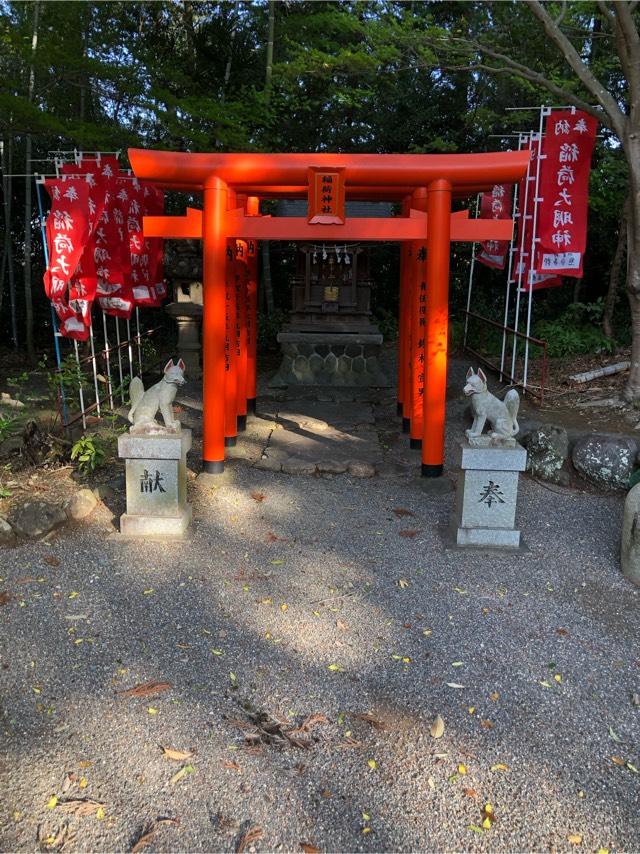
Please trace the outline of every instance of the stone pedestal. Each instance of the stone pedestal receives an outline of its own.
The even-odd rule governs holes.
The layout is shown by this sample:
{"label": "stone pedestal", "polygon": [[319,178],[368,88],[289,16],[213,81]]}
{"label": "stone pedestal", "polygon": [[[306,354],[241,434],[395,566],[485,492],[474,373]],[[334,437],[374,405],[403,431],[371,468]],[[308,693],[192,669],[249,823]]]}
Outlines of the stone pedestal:
{"label": "stone pedestal", "polygon": [[187,503],[186,488],[186,455],[191,446],[191,430],[185,429],[175,434],[139,435],[123,434],[118,439],[118,455],[126,460],[126,482],[127,512],[120,517],[121,535],[139,537],[180,537],[184,534],[191,520],[191,506]]}
{"label": "stone pedestal", "polygon": [[382,335],[377,333],[286,332],[280,332],[277,337],[282,349],[283,358],[279,371],[268,384],[272,387],[280,387],[292,385],[364,387],[370,386],[385,387],[391,383],[380,366],[380,356],[382,349]]}
{"label": "stone pedestal", "polygon": [[456,504],[452,526],[455,545],[461,546],[516,549],[520,547],[520,531],[515,529],[515,520],[519,473],[526,469],[526,450],[516,442],[513,447],[471,447],[466,441],[460,443],[461,473],[457,487]]}

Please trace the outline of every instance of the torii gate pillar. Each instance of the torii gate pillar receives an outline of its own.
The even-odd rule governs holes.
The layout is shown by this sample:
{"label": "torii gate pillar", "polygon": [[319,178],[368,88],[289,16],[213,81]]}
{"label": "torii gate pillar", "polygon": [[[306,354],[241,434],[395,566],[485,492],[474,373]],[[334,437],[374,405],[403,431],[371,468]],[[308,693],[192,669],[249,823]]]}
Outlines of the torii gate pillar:
{"label": "torii gate pillar", "polygon": [[224,471],[225,403],[224,399],[225,373],[226,269],[226,244],[225,213],[227,206],[227,185],[217,177],[213,176],[206,179],[203,190],[203,216],[202,221],[203,243],[203,309],[202,332],[203,358],[203,410],[208,414],[203,420],[203,469],[209,473],[220,473]]}

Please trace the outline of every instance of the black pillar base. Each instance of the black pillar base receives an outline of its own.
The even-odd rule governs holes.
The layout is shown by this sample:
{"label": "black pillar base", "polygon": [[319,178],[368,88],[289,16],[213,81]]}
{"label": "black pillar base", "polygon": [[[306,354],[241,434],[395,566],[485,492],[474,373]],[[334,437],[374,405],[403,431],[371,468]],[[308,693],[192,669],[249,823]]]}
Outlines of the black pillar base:
{"label": "black pillar base", "polygon": [[246,415],[239,415],[237,418],[237,428],[238,432],[242,432],[246,431],[247,417]]}
{"label": "black pillar base", "polygon": [[422,441],[421,439],[417,439],[411,438],[410,441],[410,449],[415,450],[421,450],[422,446]]}
{"label": "black pillar base", "polygon": [[403,403],[399,401],[397,403],[397,415],[399,416],[403,416]]}
{"label": "black pillar base", "polygon": [[407,434],[410,432],[410,419],[408,418],[404,418],[403,416],[402,423],[402,433]]}
{"label": "black pillar base", "polygon": [[224,472],[224,461],[211,461],[203,460],[203,469],[204,473],[211,474],[220,474]]}
{"label": "black pillar base", "polygon": [[421,471],[421,476],[428,478],[437,478],[443,476],[443,464],[435,465],[422,464]]}
{"label": "black pillar base", "polygon": [[236,446],[237,442],[237,438],[238,437],[235,436],[231,437],[225,437],[224,442],[225,447],[232,447]]}
{"label": "black pillar base", "polygon": [[255,414],[256,412],[256,398],[249,398],[251,399],[247,399],[247,413],[250,414]]}

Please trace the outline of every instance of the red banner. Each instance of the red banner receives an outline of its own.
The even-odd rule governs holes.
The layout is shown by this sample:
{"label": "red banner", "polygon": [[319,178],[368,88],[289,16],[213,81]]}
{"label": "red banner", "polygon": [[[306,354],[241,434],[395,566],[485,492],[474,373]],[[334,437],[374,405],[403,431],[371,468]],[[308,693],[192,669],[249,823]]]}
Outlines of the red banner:
{"label": "red banner", "polygon": [[[523,291],[540,290],[549,287],[558,287],[563,283],[559,276],[548,273],[544,274],[532,269],[530,261],[532,249],[534,210],[536,205],[535,200],[536,195],[535,191],[540,145],[538,139],[534,139],[526,146],[531,152],[531,158],[528,172],[518,185],[518,206],[520,215],[518,221],[518,233],[514,253],[511,284],[518,284]],[[535,249],[536,256],[539,250]]]}
{"label": "red banner", "polygon": [[539,249],[536,255],[535,269],[539,272],[581,278],[583,274],[583,260],[586,244],[588,201],[588,189],[591,158],[597,130],[597,120],[586,113],[578,111],[553,111],[546,120],[539,190],[542,201],[539,205],[537,235],[539,239]]}
{"label": "red banner", "polygon": [[45,227],[49,260],[48,267],[44,275],[45,292],[51,301],[60,320],[62,334],[80,340],[86,340],[88,333],[84,323],[75,306],[69,304],[68,287],[77,269],[90,232],[88,212],[89,189],[82,177],[72,179],[62,179],[46,180],[44,185],[51,198],[51,208]]}
{"label": "red banner", "polygon": [[[488,192],[482,194],[479,216],[480,219],[511,219],[511,213],[513,188],[511,185],[497,184]],[[481,263],[492,268],[504,270],[510,243],[506,241],[489,240],[481,242],[481,249],[475,258]]]}

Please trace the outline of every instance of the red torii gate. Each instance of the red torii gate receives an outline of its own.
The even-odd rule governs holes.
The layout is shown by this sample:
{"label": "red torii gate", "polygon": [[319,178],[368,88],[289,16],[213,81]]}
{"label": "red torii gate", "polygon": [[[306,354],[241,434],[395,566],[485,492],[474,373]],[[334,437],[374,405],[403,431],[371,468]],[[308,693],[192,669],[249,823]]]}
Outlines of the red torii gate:
{"label": "red torii gate", "polygon": [[[422,476],[439,477],[443,472],[447,351],[450,241],[511,240],[513,220],[471,220],[467,211],[451,213],[451,201],[490,189],[496,183],[515,183],[525,175],[530,152],[430,155],[318,154],[198,154],[130,149],[129,156],[135,175],[169,189],[203,192],[203,210],[188,209],[185,217],[145,217],[144,233],[150,236],[203,239],[203,461],[205,472],[218,473],[224,471],[224,446],[235,442],[238,421],[255,402],[256,252],[247,260],[246,288],[235,288],[227,248],[231,241],[289,240],[326,241],[401,241],[400,326],[398,392],[399,409],[410,432],[412,447],[422,447]],[[311,171],[343,173],[347,200],[389,200],[403,202],[403,216],[382,219],[350,218],[339,224],[311,224],[304,218],[259,216],[259,200],[307,197]],[[231,323],[237,324],[232,350],[239,356],[226,361],[225,346],[229,347]],[[241,301],[236,315],[235,296]]]}

